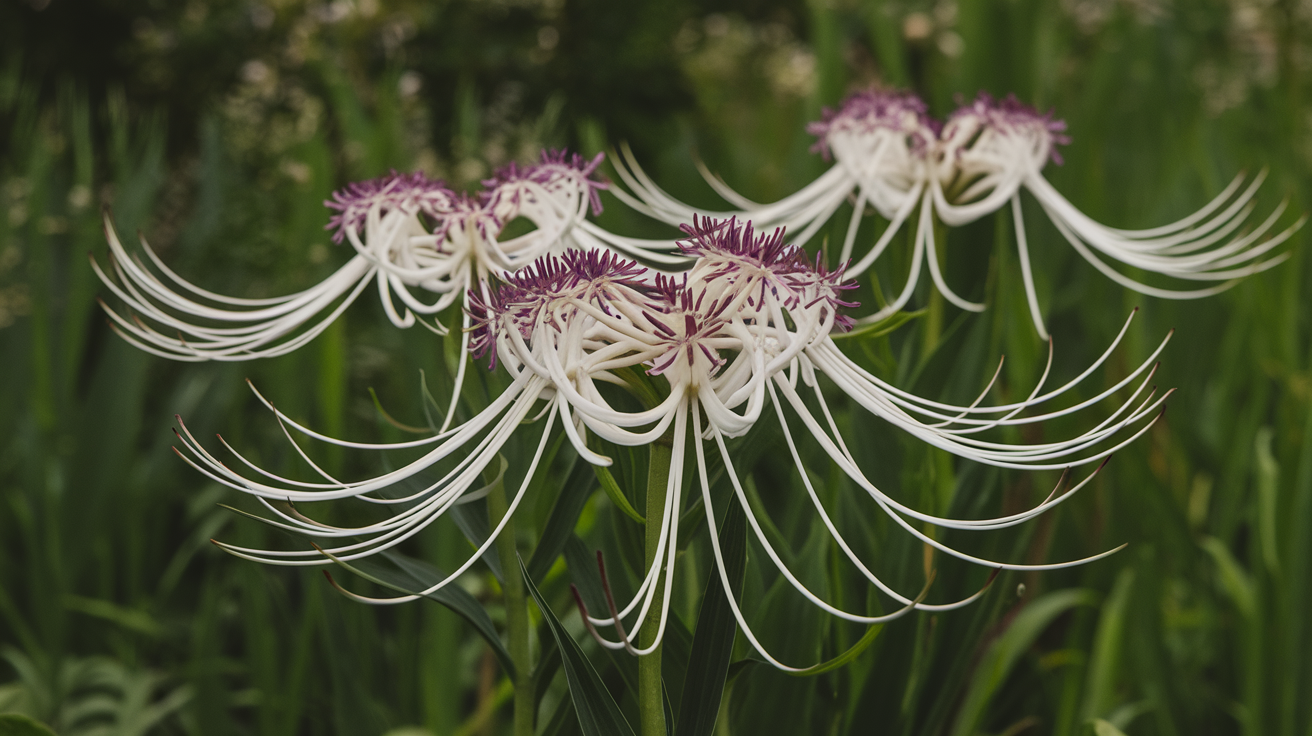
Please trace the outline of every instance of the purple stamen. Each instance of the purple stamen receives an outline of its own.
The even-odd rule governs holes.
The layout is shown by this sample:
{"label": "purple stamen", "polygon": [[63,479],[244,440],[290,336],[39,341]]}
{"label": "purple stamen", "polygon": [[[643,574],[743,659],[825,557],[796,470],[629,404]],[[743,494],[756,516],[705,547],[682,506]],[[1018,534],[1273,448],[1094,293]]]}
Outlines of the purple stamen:
{"label": "purple stamen", "polygon": [[806,131],[818,138],[811,151],[821,153],[825,160],[830,160],[832,154],[829,145],[829,136],[834,130],[855,129],[870,131],[880,128],[904,133],[912,137],[912,147],[918,152],[923,152],[933,141],[940,129],[940,124],[928,116],[925,102],[912,92],[870,89],[850,95],[837,110],[827,107],[822,110],[822,118],[807,125]]}
{"label": "purple stamen", "polygon": [[1039,128],[1046,132],[1052,140],[1051,159],[1055,164],[1060,165],[1064,162],[1056,149],[1056,145],[1068,145],[1071,139],[1065,133],[1067,125],[1064,120],[1054,117],[1055,109],[1042,114],[1035,108],[1022,102],[1012,93],[999,100],[982,90],[971,103],[961,105],[948,119],[949,123],[963,116],[977,116],[988,126],[1002,130],[1021,128]]}
{"label": "purple stamen", "polygon": [[576,180],[586,187],[591,211],[594,216],[603,212],[599,191],[609,188],[609,183],[603,179],[593,177],[605,156],[600,152],[590,160],[566,149],[544,149],[540,155],[538,163],[528,166],[521,166],[513,162],[496,171],[493,177],[482,182],[487,190],[484,195],[485,200],[492,200],[507,191],[516,191],[512,185],[517,182],[528,181],[550,188],[567,178]]}
{"label": "purple stamen", "polygon": [[449,214],[456,200],[454,193],[441,181],[428,178],[422,171],[402,175],[394,170],[387,175],[373,179],[351,183],[333,193],[331,199],[324,201],[325,206],[338,212],[331,217],[325,229],[333,232],[333,242],[342,243],[348,229],[361,230],[371,208],[378,205],[382,214],[395,210],[426,214],[440,222]]}

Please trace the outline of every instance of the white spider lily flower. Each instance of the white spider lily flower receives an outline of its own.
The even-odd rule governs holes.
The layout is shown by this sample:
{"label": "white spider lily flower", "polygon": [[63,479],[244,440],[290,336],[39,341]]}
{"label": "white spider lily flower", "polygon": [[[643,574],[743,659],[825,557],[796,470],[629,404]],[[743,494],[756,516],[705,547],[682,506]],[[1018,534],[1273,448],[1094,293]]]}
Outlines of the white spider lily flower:
{"label": "white spider lily flower", "polygon": [[[1063,236],[1092,265],[1117,283],[1146,295],[1175,299],[1201,298],[1228,289],[1245,276],[1271,268],[1287,258],[1287,253],[1271,254],[1304,223],[1305,217],[1284,230],[1268,236],[1288,204],[1284,202],[1248,232],[1242,232],[1255,208],[1253,200],[1266,174],[1259,174],[1245,187],[1242,173],[1202,209],[1174,223],[1144,230],[1123,230],[1096,223],[1059,194],[1041,173],[1048,161],[1061,162],[1055,146],[1068,143],[1063,122],[1008,97],[998,101],[984,92],[952,114],[945,125],[928,118],[924,103],[909,92],[868,91],[854,94],[837,110],[825,110],[822,120],[807,126],[818,139],[814,149],[837,162],[828,172],[795,194],[771,204],[754,204],[702,169],[710,185],[740,211],[709,213],[678,202],[649,179],[628,150],[616,169],[632,194],[615,189],[616,196],[652,217],[671,223],[687,221],[695,214],[749,218],[763,226],[779,226],[802,232],[795,242],[804,246],[847,200],[855,203],[839,257],[840,263],[851,259],[867,204],[890,223],[870,247],[846,271],[853,277],[863,274],[888,247],[894,234],[914,215],[916,229],[908,278],[898,296],[885,308],[865,319],[875,322],[903,308],[914,293],[922,267],[927,267],[936,287],[948,301],[965,310],[982,311],[986,305],[967,301],[948,286],[939,267],[933,228],[934,216],[948,226],[961,226],[1010,205],[1014,219],[1024,286],[1036,332],[1047,339],[1035,290],[1018,190],[1028,189]],[[1181,281],[1213,283],[1203,288],[1169,289],[1149,285],[1115,270],[1105,259]]]}
{"label": "white spider lily flower", "polygon": [[[350,243],[356,254],[330,277],[304,292],[266,299],[242,299],[217,294],[190,283],[169,269],[142,238],[145,260],[126,251],[106,214],[105,227],[111,255],[108,273],[93,258],[92,265],[101,279],[128,308],[127,316],[105,306],[117,332],[135,345],[155,355],[183,361],[238,361],[284,354],[306,344],[330,324],[374,282],[391,323],[404,329],[461,301],[471,289],[481,290],[487,281],[569,247],[589,248],[606,247],[588,232],[575,239],[573,231],[586,223],[587,212],[600,213],[599,191],[607,185],[593,176],[602,156],[589,160],[561,151],[544,151],[540,163],[528,167],[508,166],[487,182],[478,197],[459,195],[421,173],[389,175],[349,185],[324,203],[336,212],[327,225],[337,243]],[[504,226],[519,217],[534,224],[534,231],[502,242]],[[643,243],[609,236],[632,251]],[[421,322],[442,333],[440,322]]]}
{"label": "white spider lily flower", "polygon": [[823,120],[809,124],[807,130],[819,138],[811,150],[836,160],[836,166],[798,192],[772,204],[758,204],[742,196],[699,164],[704,176],[717,193],[741,210],[711,213],[683,204],[665,192],[643,171],[629,149],[623,148],[623,161],[615,161],[617,173],[634,194],[615,187],[611,192],[635,209],[670,224],[689,222],[695,216],[748,218],[760,228],[781,227],[801,233],[793,240],[798,246],[806,245],[844,202],[855,198],[854,216],[838,260],[842,264],[850,261],[860,218],[867,204],[893,223],[866,256],[846,268],[849,276],[860,275],[877,258],[926,192],[931,170],[929,159],[937,144],[939,123],[928,116],[925,104],[912,93],[870,92],[852,95],[838,112],[826,109]]}
{"label": "white spider lily flower", "polygon": [[[461,354],[467,352],[469,292],[484,290],[489,279],[516,270],[549,253],[558,253],[569,247],[605,247],[596,238],[585,235],[581,244],[571,232],[602,209],[598,191],[607,185],[593,176],[602,156],[587,160],[563,151],[544,151],[539,163],[524,168],[513,164],[497,172],[478,196],[459,195],[421,173],[390,175],[346,186],[324,204],[336,212],[327,225],[337,243],[349,243],[356,254],[325,281],[303,292],[269,299],[240,299],[209,292],[179,277],[141,240],[150,264],[126,252],[106,215],[105,228],[111,251],[111,277],[92,259],[92,265],[102,280],[129,308],[126,316],[103,304],[116,331],[132,344],[155,355],[183,361],[237,361],[282,355],[301,347],[322,332],[374,282],[388,320],[401,329],[420,323],[443,335],[446,330],[439,321],[420,320],[460,303],[462,307]],[[535,225],[531,232],[502,241],[505,225],[520,217]],[[456,374],[451,407],[458,398],[466,371],[462,360]],[[448,411],[440,430],[448,427],[454,413]]]}
{"label": "white spider lily flower", "polygon": [[[479,478],[520,423],[545,416],[542,438],[506,515],[471,558],[421,596],[450,583],[486,551],[523,498],[557,419],[579,455],[598,466],[612,462],[588,446],[589,433],[626,447],[670,441],[671,462],[661,519],[654,560],[631,599],[602,618],[584,613],[590,629],[615,626],[617,639],[598,637],[606,646],[642,655],[660,644],[668,617],[684,491],[683,466],[691,444],[715,558],[725,585],[705,448],[720,454],[737,499],[770,561],[798,592],[824,611],[849,621],[876,624],[915,610],[948,610],[968,604],[984,591],[955,602],[923,603],[884,583],[842,537],[812,485],[792,433],[799,424],[872,503],[918,540],[948,555],[996,569],[1053,569],[1098,559],[1116,550],[1073,562],[1027,565],[981,559],[952,548],[921,529],[924,524],[959,530],[988,530],[1019,525],[1067,499],[1097,472],[1024,512],[980,521],[945,518],[915,510],[885,493],[867,477],[834,420],[820,382],[823,375],[859,407],[934,446],[968,460],[1006,468],[1065,470],[1101,461],[1152,426],[1166,397],[1147,389],[1163,344],[1127,377],[1097,395],[1065,408],[1032,415],[1025,410],[1050,402],[1087,378],[1106,361],[1127,330],[1130,321],[1103,355],[1081,375],[1056,390],[1042,391],[1048,374],[1023,401],[997,406],[982,405],[990,386],[971,405],[957,406],[919,398],[868,373],[837,348],[830,331],[846,328],[843,272],[808,263],[801,248],[784,243],[782,230],[757,235],[751,224],[695,219],[680,246],[695,266],[680,278],[655,273],[611,253],[569,251],[507,275],[505,284],[471,295],[472,352],[505,367],[514,381],[490,406],[463,425],[431,438],[393,445],[362,444],[326,438],[275,412],[281,424],[314,439],[359,449],[432,447],[426,455],[402,468],[364,481],[342,482],[310,463],[325,482],[307,483],[279,477],[246,463],[258,476],[237,473],[208,452],[182,425],[180,456],[217,482],[254,495],[275,515],[269,523],[325,541],[320,550],[271,551],[221,545],[237,556],[274,564],[311,565],[350,560],[385,550],[407,539],[454,505],[479,496]],[[743,435],[770,413],[777,419],[811,501],[843,553],[871,584],[902,607],[891,614],[872,616],[835,607],[808,589],[780,559],[748,502],[725,440]],[[986,440],[988,430],[1038,422],[1088,409],[1125,388],[1130,396],[1096,426],[1070,439],[1028,445]],[[348,528],[327,526],[273,503],[346,498],[406,507],[385,521]],[[665,394],[638,411],[615,402],[617,386],[633,388],[635,368],[662,379]],[[442,461],[459,459],[441,478],[401,498],[379,495]],[[730,591],[731,606],[749,640],[773,665],[795,670],[771,656],[756,637]],[[651,619],[659,629],[647,649],[633,646],[637,633]],[[375,599],[352,595],[362,601],[394,604],[417,596]]]}
{"label": "white spider lily flower", "polygon": [[[414,313],[431,314],[448,305],[465,290],[446,286],[452,274],[451,259],[443,250],[446,217],[455,211],[461,200],[441,183],[420,174],[393,174],[349,185],[324,203],[336,212],[328,225],[336,242],[349,242],[356,252],[350,260],[320,284],[299,293],[264,299],[241,299],[217,294],[190,283],[169,269],[142,238],[141,244],[150,264],[125,250],[106,213],[105,228],[110,250],[111,278],[93,258],[92,264],[104,284],[128,306],[129,316],[122,315],[101,302],[120,335],[136,346],[155,355],[181,361],[236,361],[287,354],[308,342],[329,326],[374,281],[388,316],[399,327],[415,323]],[[424,302],[410,292],[415,287],[441,293],[436,302]],[[401,299],[405,313],[398,313],[392,296]],[[436,234],[423,220],[437,225]]]}
{"label": "white spider lily flower", "polygon": [[[1230,288],[1242,277],[1271,268],[1288,258],[1288,252],[1266,257],[1304,224],[1305,216],[1284,230],[1266,237],[1288,205],[1286,200],[1249,232],[1235,232],[1247,224],[1256,204],[1252,201],[1266,174],[1260,172],[1246,188],[1242,173],[1202,209],[1174,223],[1150,229],[1122,230],[1099,224],[1079,211],[1046,180],[1041,171],[1049,160],[1062,163],[1055,146],[1067,143],[1064,123],[1023,104],[1011,95],[999,101],[984,93],[954,112],[941,130],[939,173],[930,183],[936,214],[948,226],[962,225],[1011,204],[1024,283],[1035,330],[1046,336],[1034,288],[1019,193],[1022,186],[1031,193],[1063,236],[1082,257],[1115,282],[1146,295],[1172,299],[1188,299],[1209,296]],[[1193,289],[1166,289],[1145,284],[1115,270],[1103,258],[1182,281],[1211,282],[1213,286]]]}

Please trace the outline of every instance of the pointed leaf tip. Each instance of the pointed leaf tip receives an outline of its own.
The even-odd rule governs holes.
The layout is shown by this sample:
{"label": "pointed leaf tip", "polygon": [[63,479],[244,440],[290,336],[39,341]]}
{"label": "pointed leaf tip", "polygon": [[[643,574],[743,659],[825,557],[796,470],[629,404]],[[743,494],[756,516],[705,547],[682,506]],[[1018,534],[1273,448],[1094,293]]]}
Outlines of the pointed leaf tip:
{"label": "pointed leaf tip", "polygon": [[589,660],[549,607],[528,572],[522,559],[519,559],[519,568],[527,589],[541,611],[544,619],[559,648],[570,694],[579,722],[580,729],[585,736],[634,736],[634,732],[617,705]]}

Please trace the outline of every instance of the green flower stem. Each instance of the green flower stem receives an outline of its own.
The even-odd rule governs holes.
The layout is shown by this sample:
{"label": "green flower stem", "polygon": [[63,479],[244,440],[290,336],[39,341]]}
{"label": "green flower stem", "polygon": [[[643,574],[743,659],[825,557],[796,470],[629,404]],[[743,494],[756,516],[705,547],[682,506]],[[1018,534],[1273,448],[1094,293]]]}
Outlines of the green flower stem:
{"label": "green flower stem", "polygon": [[[529,634],[529,622],[524,582],[519,576],[514,518],[508,521],[494,543],[505,574],[502,586],[508,635],[508,650],[517,670],[514,677],[514,705],[513,736],[534,736],[535,702]],[[509,510],[503,482],[496,482],[487,496],[489,515],[494,526]]]}
{"label": "green flower stem", "polygon": [[[940,292],[931,284],[927,313],[923,321],[924,338],[922,346],[922,362],[929,359],[937,348],[942,335],[946,302]],[[937,261],[941,272],[946,273],[946,251],[947,229],[935,215],[932,227]]]}
{"label": "green flower stem", "polygon": [[[671,459],[672,444],[670,434],[666,435],[650,446],[645,519],[645,560],[648,570],[654,562],[662,524]],[[653,652],[638,659],[638,692],[641,736],[666,736],[666,730],[661,670],[661,650],[659,646]],[[660,614],[660,606],[652,606],[639,634],[639,647],[644,648],[651,646],[657,634]],[[658,589],[662,579],[658,576],[657,583]],[[678,540],[669,540],[674,545]]]}

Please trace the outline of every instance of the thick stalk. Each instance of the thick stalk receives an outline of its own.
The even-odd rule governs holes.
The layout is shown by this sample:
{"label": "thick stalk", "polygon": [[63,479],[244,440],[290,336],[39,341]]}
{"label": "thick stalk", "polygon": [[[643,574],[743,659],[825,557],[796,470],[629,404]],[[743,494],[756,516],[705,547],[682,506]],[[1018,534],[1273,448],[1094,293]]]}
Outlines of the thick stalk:
{"label": "thick stalk", "polygon": [[[508,650],[517,670],[514,679],[514,705],[513,736],[534,736],[535,704],[529,636],[529,623],[524,582],[520,575],[515,538],[515,525],[512,517],[494,542],[505,578],[502,585],[508,636]],[[509,510],[503,483],[497,482],[487,497],[490,520],[495,526]]]}
{"label": "thick stalk", "polygon": [[[654,563],[662,525],[671,458],[671,441],[668,434],[650,446],[645,519],[645,561],[648,570]],[[666,730],[661,671],[661,649],[659,645],[652,653],[640,657],[638,663],[638,693],[641,736],[666,736]],[[661,606],[653,604],[639,634],[639,648],[650,647],[657,635]],[[669,540],[669,544],[675,544],[678,540]],[[662,579],[658,576],[658,590]]]}

